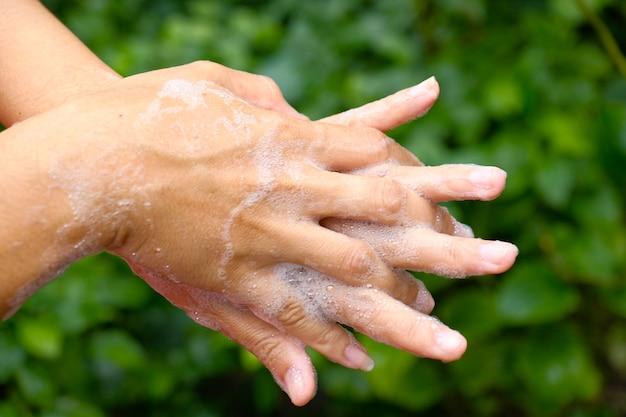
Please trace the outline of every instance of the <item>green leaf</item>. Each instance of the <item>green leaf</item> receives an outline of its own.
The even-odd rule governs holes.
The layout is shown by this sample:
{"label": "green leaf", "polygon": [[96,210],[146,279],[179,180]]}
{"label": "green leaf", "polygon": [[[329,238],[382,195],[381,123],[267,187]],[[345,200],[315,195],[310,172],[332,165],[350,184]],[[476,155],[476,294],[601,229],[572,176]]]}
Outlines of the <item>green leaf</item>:
{"label": "green leaf", "polygon": [[622,322],[614,325],[607,331],[605,344],[606,356],[611,366],[622,378],[626,377],[626,328]]}
{"label": "green leaf", "polygon": [[516,356],[515,368],[525,387],[525,390],[533,396],[532,405],[544,412],[558,410],[564,405],[576,400],[594,400],[600,393],[602,379],[600,373],[586,347],[585,339],[571,325],[560,325],[533,329],[525,338],[520,340],[519,351]]}
{"label": "green leaf", "polygon": [[251,373],[256,371],[262,368],[263,364],[259,361],[260,360],[246,349],[239,349],[239,361],[242,368]]}
{"label": "green leaf", "polygon": [[535,172],[535,183],[538,193],[548,205],[557,209],[564,209],[569,202],[576,180],[576,168],[569,160],[559,159],[554,159],[545,162],[543,168]]}
{"label": "green leaf", "polygon": [[337,398],[341,398],[345,400],[356,401],[365,401],[371,398],[373,394],[373,390],[370,384],[367,374],[359,370],[348,369],[335,365],[325,367],[323,374],[319,374],[319,382],[329,394]]}
{"label": "green leaf", "polygon": [[494,294],[487,290],[476,289],[472,288],[452,295],[443,299],[436,309],[435,313],[449,326],[456,329],[465,335],[470,342],[490,334],[498,330],[502,325],[502,320],[496,309],[495,299]]}
{"label": "green leaf", "polygon": [[552,150],[556,155],[582,157],[587,157],[591,154],[593,150],[591,137],[585,135],[583,120],[574,118],[570,115],[564,112],[548,112],[540,117],[538,121],[538,127],[543,134]]}
{"label": "green leaf", "polygon": [[122,330],[112,329],[114,330],[105,330],[98,332],[91,336],[90,345],[90,350],[92,358],[99,363],[104,365],[109,364],[115,365],[121,369],[130,370],[140,368],[145,362],[145,355],[142,346],[126,332]]}
{"label": "green leaf", "polygon": [[374,395],[378,398],[410,410],[422,410],[438,402],[445,393],[446,386],[445,379],[435,362],[425,359],[419,359],[409,354],[390,347],[371,342],[365,344],[376,364],[373,371],[366,374]]}
{"label": "green leaf", "polygon": [[551,270],[538,263],[528,263],[515,268],[503,277],[497,296],[497,312],[507,323],[528,325],[543,323],[560,320],[576,309],[580,300],[577,290],[559,279]]}
{"label": "green leaf", "polygon": [[26,411],[18,409],[17,408],[13,403],[7,402],[4,402],[0,403],[0,415],[4,417],[24,417]]}
{"label": "green leaf", "polygon": [[624,209],[618,192],[610,187],[604,187],[599,189],[593,190],[592,194],[587,194],[580,198],[576,199],[572,211],[580,221],[590,228],[601,227],[608,228],[612,231],[616,231],[614,226],[621,223],[624,216]]}
{"label": "green leaf", "polygon": [[143,368],[145,379],[145,391],[149,397],[155,400],[164,400],[169,397],[174,390],[179,377],[171,369],[157,365],[155,366],[151,366],[150,369]]}
{"label": "green leaf", "polygon": [[27,366],[20,368],[16,374],[16,380],[21,393],[32,403],[41,406],[45,406],[49,407],[53,402],[56,396],[56,389],[54,380],[50,376],[49,371],[40,364],[31,363]]}
{"label": "green leaf", "polygon": [[10,377],[11,377],[16,370],[23,366],[26,357],[25,352],[17,342],[13,334],[7,330],[0,331],[0,358],[3,358],[0,361],[0,382],[5,382]]}
{"label": "green leaf", "polygon": [[493,116],[497,118],[502,118],[520,113],[523,108],[524,102],[522,89],[518,81],[509,76],[500,76],[491,80],[486,86],[484,93],[485,95],[485,104]]}
{"label": "green leaf", "polygon": [[20,318],[17,324],[17,337],[20,343],[27,352],[37,357],[45,359],[55,359],[59,357],[62,351],[63,343],[63,334],[59,323],[48,316],[38,316],[34,317]]}
{"label": "green leaf", "polygon": [[602,304],[610,308],[613,313],[618,315],[625,319],[626,319],[626,285],[621,285],[619,286],[599,289],[600,299],[602,302]]}
{"label": "green leaf", "polygon": [[53,411],[42,414],[41,417],[104,417],[105,413],[93,405],[79,400],[75,398],[67,397],[62,397],[57,399]]}
{"label": "green leaf", "polygon": [[578,227],[566,224],[555,224],[552,228],[552,235],[554,239],[552,255],[559,267],[568,273],[570,279],[603,287],[613,286],[620,279],[619,266],[623,260],[620,248],[626,248],[626,241],[623,234],[615,227],[605,229],[611,233],[603,232],[600,227],[582,229]]}
{"label": "green leaf", "polygon": [[486,393],[492,390],[500,388],[509,384],[512,377],[510,373],[504,371],[509,367],[508,356],[511,346],[507,339],[499,338],[489,338],[475,342],[468,343],[468,349],[464,355],[460,360],[450,363],[450,367],[451,373],[455,380],[455,386],[458,386],[461,391],[472,398],[477,398],[484,397]]}

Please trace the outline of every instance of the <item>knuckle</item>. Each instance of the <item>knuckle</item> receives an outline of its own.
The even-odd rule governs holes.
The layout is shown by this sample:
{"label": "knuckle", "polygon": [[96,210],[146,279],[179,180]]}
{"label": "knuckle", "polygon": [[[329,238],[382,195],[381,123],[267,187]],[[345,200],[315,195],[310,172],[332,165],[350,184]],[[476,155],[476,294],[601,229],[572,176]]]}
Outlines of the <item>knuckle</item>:
{"label": "knuckle", "polygon": [[259,359],[262,363],[273,362],[280,359],[282,355],[281,356],[282,346],[281,339],[276,337],[272,337],[272,335],[262,335],[262,336],[255,338],[254,341],[247,346],[247,349]]}
{"label": "knuckle", "polygon": [[423,327],[419,325],[419,323],[415,321],[412,321],[404,324],[401,334],[404,334],[403,339],[409,341],[416,340],[420,340],[424,338],[424,331]]}
{"label": "knuckle", "polygon": [[283,303],[277,315],[276,319],[280,322],[282,326],[289,328],[302,328],[306,326],[307,318],[306,312],[301,302],[296,299],[291,299]]}
{"label": "knuckle", "polygon": [[454,264],[459,258],[459,253],[458,249],[456,245],[450,244],[445,244],[442,248],[442,253],[441,251],[442,259],[443,261],[448,264]]}
{"label": "knuckle", "polygon": [[324,326],[315,326],[315,328],[311,328],[307,329],[309,334],[312,339],[309,343],[314,346],[316,350],[321,351],[325,351],[337,345],[337,341],[336,337],[337,335],[334,331],[330,331]]}
{"label": "knuckle", "polygon": [[297,143],[289,138],[293,138],[295,133],[293,124],[288,119],[284,117],[280,114],[274,113],[272,116],[271,122],[268,123],[269,128],[273,133],[274,131],[277,138],[283,138],[279,145],[282,151],[290,150],[295,152],[297,148],[294,143]]}
{"label": "knuckle", "polygon": [[375,190],[374,190],[376,201],[376,206],[379,212],[384,215],[394,215],[401,214],[406,205],[407,195],[407,190],[401,185],[392,179],[384,178],[379,180]]}
{"label": "knuckle", "polygon": [[267,91],[266,91],[270,96],[275,98],[278,97],[282,98],[282,93],[279,86],[278,85],[271,77],[263,75],[258,75],[258,76],[260,80],[264,85]]}
{"label": "knuckle", "polygon": [[341,256],[340,260],[342,268],[351,275],[356,275],[360,276],[367,275],[373,271],[375,262],[374,262],[371,248],[365,242],[357,242],[348,248]]}
{"label": "knuckle", "polygon": [[205,60],[197,60],[189,64],[189,66],[196,70],[203,72],[209,72],[213,70],[219,66],[220,65],[213,62]]}
{"label": "knuckle", "polygon": [[272,78],[262,75],[258,75],[257,78],[260,82],[256,83],[260,86],[257,91],[257,101],[262,107],[273,108],[282,108],[282,106],[287,105],[287,103],[279,86]]}
{"label": "knuckle", "polygon": [[388,161],[391,157],[392,153],[392,147],[394,146],[395,142],[385,134],[379,130],[371,129],[366,129],[368,133],[366,138],[369,139],[371,148],[374,151],[372,156],[377,162],[381,162]]}

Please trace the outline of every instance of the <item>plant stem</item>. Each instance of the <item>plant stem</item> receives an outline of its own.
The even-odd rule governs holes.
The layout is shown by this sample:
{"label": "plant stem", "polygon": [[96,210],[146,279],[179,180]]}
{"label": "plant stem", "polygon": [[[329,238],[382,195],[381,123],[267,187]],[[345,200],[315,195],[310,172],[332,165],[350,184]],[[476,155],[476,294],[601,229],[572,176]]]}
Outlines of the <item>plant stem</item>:
{"label": "plant stem", "polygon": [[593,27],[599,37],[602,44],[607,53],[621,75],[626,79],[626,60],[615,39],[608,28],[602,20],[585,4],[583,0],[576,0],[577,5]]}

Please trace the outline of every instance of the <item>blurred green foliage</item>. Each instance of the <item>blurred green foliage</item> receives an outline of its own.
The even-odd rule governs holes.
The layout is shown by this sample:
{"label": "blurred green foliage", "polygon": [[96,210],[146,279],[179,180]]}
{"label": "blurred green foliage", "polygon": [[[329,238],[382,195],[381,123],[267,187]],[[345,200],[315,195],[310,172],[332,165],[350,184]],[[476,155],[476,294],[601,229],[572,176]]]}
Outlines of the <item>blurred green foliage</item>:
{"label": "blurred green foliage", "polygon": [[[426,117],[390,133],[429,165],[458,162],[498,165],[509,172],[507,191],[495,202],[455,202],[448,207],[482,237],[514,241],[521,249],[517,265],[503,276],[454,281],[420,274],[439,302],[434,313],[468,336],[469,348],[464,358],[449,365],[418,358],[362,338],[378,365],[368,374],[341,368],[312,353],[320,374],[318,397],[304,409],[293,408],[255,358],[221,335],[196,325],[158,296],[116,259],[105,254],[81,261],[30,300],[16,316],[0,326],[0,415],[6,417],[43,416],[47,417],[156,416],[344,415],[401,416],[537,416],[616,417],[626,415],[626,84],[576,0],[395,0],[391,1],[211,0],[46,0],[46,4],[103,59],[123,75],[205,59],[275,78],[294,107],[314,118],[357,106],[435,75],[441,84],[441,99]],[[619,0],[583,0],[607,27],[622,50],[626,50],[626,3]]]}

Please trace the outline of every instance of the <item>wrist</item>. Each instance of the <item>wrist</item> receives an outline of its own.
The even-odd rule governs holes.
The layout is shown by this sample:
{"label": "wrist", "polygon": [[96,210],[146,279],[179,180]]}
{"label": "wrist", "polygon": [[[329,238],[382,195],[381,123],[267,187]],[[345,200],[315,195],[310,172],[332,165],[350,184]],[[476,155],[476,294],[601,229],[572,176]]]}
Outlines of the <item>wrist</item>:
{"label": "wrist", "polygon": [[101,220],[98,213],[105,209],[102,200],[95,197],[88,189],[98,188],[105,177],[95,173],[73,148],[77,146],[76,132],[56,128],[62,126],[55,118],[43,114],[11,127],[0,134],[0,204],[3,208],[0,218],[0,317],[7,318],[32,294],[61,273],[65,268],[78,259],[102,251],[115,240],[116,230]]}

